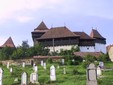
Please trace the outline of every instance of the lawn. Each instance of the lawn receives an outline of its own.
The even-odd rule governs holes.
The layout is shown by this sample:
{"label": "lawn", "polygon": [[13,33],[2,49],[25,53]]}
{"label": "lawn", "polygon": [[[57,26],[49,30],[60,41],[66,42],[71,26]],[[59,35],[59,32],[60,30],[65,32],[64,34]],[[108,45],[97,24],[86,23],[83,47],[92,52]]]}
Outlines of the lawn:
{"label": "lawn", "polygon": [[[47,68],[45,71],[44,68],[42,66],[38,65],[37,64],[38,68],[38,80],[40,84],[41,85],[86,85],[86,68],[83,68],[82,63],[79,65],[60,65],[60,68],[59,69],[57,68],[58,64],[54,64],[55,65],[56,69],[56,74],[57,80],[54,82],[50,82],[50,77],[49,79],[50,71],[50,66],[53,65],[53,64],[47,64]],[[29,81],[30,75],[33,71],[33,70],[32,66],[27,66],[24,68],[23,69],[21,65],[19,66],[11,66],[13,69],[13,73],[10,73],[9,69],[6,68],[6,66],[0,66],[4,70],[3,75],[3,85],[20,85],[21,81],[21,75],[23,71],[24,73],[24,71],[28,73],[28,83]],[[113,71],[103,71],[102,74],[101,78],[98,79],[98,85],[113,85]],[[109,62],[105,63],[106,68],[113,68],[113,63]],[[64,66],[66,69],[66,74],[63,74],[63,70]],[[18,78],[18,82],[14,82],[15,77],[16,78]]]}

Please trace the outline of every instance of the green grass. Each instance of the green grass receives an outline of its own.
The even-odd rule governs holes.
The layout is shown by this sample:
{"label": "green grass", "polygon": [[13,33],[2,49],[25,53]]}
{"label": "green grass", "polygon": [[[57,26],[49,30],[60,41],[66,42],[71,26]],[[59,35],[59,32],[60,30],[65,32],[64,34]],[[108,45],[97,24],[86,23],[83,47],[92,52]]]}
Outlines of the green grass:
{"label": "green grass", "polygon": [[[44,71],[43,67],[38,64],[38,80],[40,84],[41,85],[86,85],[86,68],[83,68],[82,63],[81,65],[77,65],[73,66],[75,65],[70,66],[70,65],[62,66],[61,65],[59,69],[57,69],[58,64],[55,64],[56,70],[56,74],[57,80],[55,82],[51,82],[49,77],[50,71],[50,66],[53,64],[48,64],[47,67],[46,71],[45,69]],[[3,85],[19,85],[21,82],[21,75],[23,71],[24,73],[24,71],[28,73],[28,80],[29,82],[30,75],[33,71],[33,68],[31,66],[27,66],[24,68],[23,68],[20,66],[12,66],[13,70],[13,73],[11,73],[8,71],[10,70],[5,67],[7,66],[0,66],[1,67],[2,67],[4,71],[3,75],[4,73],[3,78]],[[98,85],[113,85],[113,71],[103,71],[102,74],[101,78],[98,79]],[[113,63],[109,62],[108,62],[104,64],[106,65],[105,66],[108,68],[113,68]],[[66,68],[66,74],[63,74],[63,70],[64,66]],[[14,79],[17,78],[20,80],[18,82],[14,82]]]}

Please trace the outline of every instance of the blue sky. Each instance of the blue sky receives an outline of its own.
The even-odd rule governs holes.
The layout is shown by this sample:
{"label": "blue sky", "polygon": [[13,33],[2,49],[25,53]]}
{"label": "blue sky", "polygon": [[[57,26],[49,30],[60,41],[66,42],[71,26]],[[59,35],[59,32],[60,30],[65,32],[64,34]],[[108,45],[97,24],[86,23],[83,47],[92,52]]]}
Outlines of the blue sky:
{"label": "blue sky", "polygon": [[113,21],[113,0],[0,0],[0,45],[1,45],[11,36],[16,46],[21,45],[22,41],[27,40],[30,45],[33,45],[31,34],[31,33],[40,23],[43,20],[48,27],[49,28],[58,26],[62,26],[66,25],[71,31],[83,31],[90,35],[92,28],[97,29],[101,34],[103,36],[107,39],[107,45],[112,44],[113,44]]}

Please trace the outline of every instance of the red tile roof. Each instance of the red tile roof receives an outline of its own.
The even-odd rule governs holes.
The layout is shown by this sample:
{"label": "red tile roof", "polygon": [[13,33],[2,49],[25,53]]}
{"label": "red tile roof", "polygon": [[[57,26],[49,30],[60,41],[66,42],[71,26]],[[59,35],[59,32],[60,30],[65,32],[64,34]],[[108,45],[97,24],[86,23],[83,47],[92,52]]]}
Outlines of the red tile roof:
{"label": "red tile roof", "polygon": [[70,31],[67,27],[63,26],[65,27],[56,27],[52,28],[49,30],[39,38],[37,39],[48,39],[55,38],[59,38],[72,37],[79,37],[79,36]]}
{"label": "red tile roof", "polygon": [[36,29],[34,29],[34,31],[39,30],[48,30],[48,29],[44,22],[42,21]]}
{"label": "red tile roof", "polygon": [[80,39],[95,39],[89,36],[89,35],[84,32],[74,32],[75,34],[80,36]]}
{"label": "red tile roof", "polygon": [[101,53],[103,52],[74,52],[74,55],[82,57],[82,58],[88,55],[92,55],[93,56],[98,57],[103,54]]}
{"label": "red tile roof", "polygon": [[55,59],[62,59],[64,57],[60,56],[33,56],[33,59],[46,59],[50,58]]}
{"label": "red tile roof", "polygon": [[7,47],[5,46],[15,48],[15,46],[11,37],[7,38],[9,39],[0,47]]}
{"label": "red tile roof", "polygon": [[94,38],[105,39],[104,37],[100,35],[100,34],[97,30],[93,29],[92,30],[91,34],[90,32],[90,37]]}

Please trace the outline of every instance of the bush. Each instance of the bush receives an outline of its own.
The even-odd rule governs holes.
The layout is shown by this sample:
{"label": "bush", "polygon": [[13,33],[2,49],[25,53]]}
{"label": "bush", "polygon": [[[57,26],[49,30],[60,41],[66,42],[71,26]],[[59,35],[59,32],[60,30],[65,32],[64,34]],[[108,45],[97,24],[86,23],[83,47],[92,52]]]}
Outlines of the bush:
{"label": "bush", "polygon": [[73,69],[72,73],[74,74],[72,75],[79,74],[78,70],[77,69]]}

